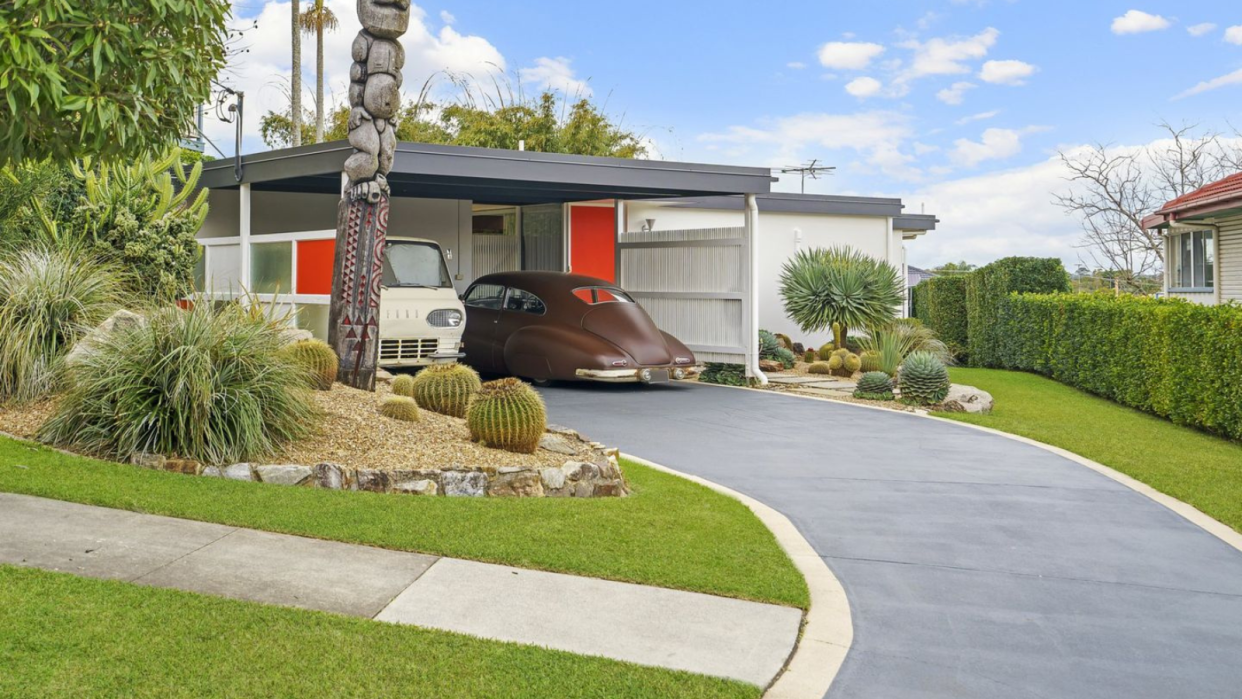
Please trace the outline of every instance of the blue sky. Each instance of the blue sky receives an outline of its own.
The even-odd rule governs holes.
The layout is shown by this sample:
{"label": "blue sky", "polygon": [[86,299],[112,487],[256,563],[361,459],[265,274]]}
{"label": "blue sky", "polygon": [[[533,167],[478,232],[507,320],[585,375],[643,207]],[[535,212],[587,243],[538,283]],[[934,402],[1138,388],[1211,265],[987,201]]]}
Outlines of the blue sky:
{"label": "blue sky", "polygon": [[[1157,121],[1192,122],[1223,131],[1242,120],[1242,4],[1220,0],[1196,2],[1084,0],[940,0],[936,2],[780,2],[768,6],[739,2],[419,2],[407,38],[406,89],[444,67],[485,82],[499,69],[530,86],[589,92],[651,140],[657,158],[777,166],[815,157],[838,168],[834,175],[808,185],[808,191],[904,196],[908,210],[936,212],[942,221],[938,232],[911,245],[911,262],[929,265],[961,257],[980,263],[1005,254],[1049,254],[1075,262],[1078,227],[1051,204],[1052,194],[1064,186],[1053,159],[1059,150],[1096,142],[1138,147],[1159,138]],[[258,113],[282,100],[275,85],[289,70],[288,3],[247,0],[234,8],[238,17],[260,21],[248,38],[252,52],[238,58],[234,81],[248,92],[247,151],[264,148],[256,136]],[[348,42],[356,29],[349,0],[329,0],[345,23],[328,41],[329,87],[344,94]],[[304,77],[313,80],[313,42],[304,41]],[[209,132],[219,144],[226,131],[214,126]],[[792,178],[776,187],[797,190]]]}

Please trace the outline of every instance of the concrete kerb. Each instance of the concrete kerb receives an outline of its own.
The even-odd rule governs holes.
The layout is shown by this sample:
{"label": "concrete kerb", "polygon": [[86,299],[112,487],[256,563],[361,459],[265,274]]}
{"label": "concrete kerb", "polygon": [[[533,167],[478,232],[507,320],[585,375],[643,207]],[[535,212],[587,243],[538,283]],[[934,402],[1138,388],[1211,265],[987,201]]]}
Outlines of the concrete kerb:
{"label": "concrete kerb", "polygon": [[810,609],[806,612],[799,641],[784,670],[765,691],[764,699],[821,699],[832,684],[852,644],[853,629],[849,603],[841,584],[823,560],[787,517],[774,509],[744,494],[713,482],[630,454],[622,454],[624,458],[642,465],[687,479],[737,500],[747,506],[773,534],[806,580],[810,594]]}

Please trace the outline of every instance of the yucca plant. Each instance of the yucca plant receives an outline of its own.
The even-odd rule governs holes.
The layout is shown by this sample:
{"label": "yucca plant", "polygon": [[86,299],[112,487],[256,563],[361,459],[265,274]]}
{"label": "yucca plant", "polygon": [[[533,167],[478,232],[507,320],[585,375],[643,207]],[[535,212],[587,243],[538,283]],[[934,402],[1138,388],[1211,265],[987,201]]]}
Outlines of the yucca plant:
{"label": "yucca plant", "polygon": [[903,402],[922,405],[937,404],[944,400],[950,388],[949,374],[943,362],[933,354],[919,351],[911,353],[903,362],[899,376],[899,385]]}
{"label": "yucca plant", "polygon": [[115,267],[96,258],[75,245],[55,248],[43,244],[0,256],[0,400],[24,401],[42,397],[55,389],[59,381],[64,357],[74,345],[118,308],[122,299],[123,277]]}
{"label": "yucca plant", "polygon": [[488,447],[521,453],[534,453],[547,428],[546,409],[541,397],[528,385],[515,378],[505,378],[483,384],[467,410],[466,419],[472,440],[479,442]]}
{"label": "yucca plant", "polygon": [[187,310],[167,306],[148,313],[146,322],[118,329],[92,344],[92,349],[66,371],[66,391],[54,415],[39,431],[42,441],[105,457],[124,460],[138,453],[153,453],[192,459],[211,464],[251,461],[273,455],[284,444],[313,432],[319,414],[303,370],[284,352],[281,331],[262,319],[204,303]]}
{"label": "yucca plant", "polygon": [[464,417],[470,401],[481,387],[481,381],[477,372],[471,368],[461,364],[434,364],[422,370],[413,380],[412,395],[421,407],[443,414],[459,418]]}
{"label": "yucca plant", "polygon": [[806,332],[820,332],[832,327],[837,348],[846,347],[848,331],[852,328],[865,328],[884,324],[892,320],[904,297],[904,285],[895,267],[850,247],[834,247],[828,249],[820,248],[798,251],[784,266],[780,280],[780,292],[787,314]]}

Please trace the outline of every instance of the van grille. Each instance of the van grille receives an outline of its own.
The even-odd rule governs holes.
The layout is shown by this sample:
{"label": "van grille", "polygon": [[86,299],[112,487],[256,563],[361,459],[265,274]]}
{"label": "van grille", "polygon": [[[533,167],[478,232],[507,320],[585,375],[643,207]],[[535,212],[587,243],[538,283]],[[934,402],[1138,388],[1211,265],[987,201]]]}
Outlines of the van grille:
{"label": "van grille", "polygon": [[406,340],[390,339],[382,339],[380,345],[380,360],[412,360],[423,359],[434,353],[438,347],[438,339],[410,339]]}

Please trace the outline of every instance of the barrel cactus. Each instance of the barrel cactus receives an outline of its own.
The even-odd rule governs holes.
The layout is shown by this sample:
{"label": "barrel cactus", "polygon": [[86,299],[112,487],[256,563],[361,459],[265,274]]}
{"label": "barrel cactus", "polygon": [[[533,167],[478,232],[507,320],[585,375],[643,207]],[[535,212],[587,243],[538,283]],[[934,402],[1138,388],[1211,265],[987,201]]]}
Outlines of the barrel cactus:
{"label": "barrel cactus", "polygon": [[838,376],[845,377],[849,377],[859,370],[861,363],[860,358],[855,354],[845,349],[841,349],[833,352],[829,358],[828,363],[831,373]]}
{"label": "barrel cactus", "polygon": [[395,395],[414,398],[414,387],[415,381],[414,377],[407,374],[401,374],[394,378],[392,382],[392,391]]}
{"label": "barrel cactus", "polygon": [[391,395],[384,398],[380,405],[379,412],[386,417],[397,420],[408,422],[417,422],[420,418],[420,410],[414,399],[404,396]]}
{"label": "barrel cactus", "polygon": [[825,374],[823,375],[831,374],[831,369],[829,363],[830,362],[818,361],[810,365],[807,370],[809,374]]}
{"label": "barrel cactus", "polygon": [[835,345],[830,342],[824,344],[818,349],[817,354],[818,358],[823,361],[827,361],[836,349]]}
{"label": "barrel cactus", "polygon": [[815,350],[806,350],[803,358],[804,362],[810,364],[816,362],[818,358],[818,356]]}
{"label": "barrel cactus", "polygon": [[337,377],[339,361],[335,351],[326,343],[317,339],[298,340],[287,346],[285,350],[290,358],[300,366],[304,367],[310,377],[312,386],[320,390],[329,390]]}
{"label": "barrel cactus", "polygon": [[874,400],[893,400],[892,382],[889,376],[883,372],[877,371],[871,371],[862,375],[857,384],[853,397]]}
{"label": "barrel cactus", "polygon": [[874,351],[864,351],[859,355],[860,361],[860,370],[864,372],[875,372],[882,371],[882,366],[880,354]]}
{"label": "barrel cactus", "polygon": [[902,365],[899,375],[899,385],[903,401],[923,405],[936,404],[942,402],[949,390],[950,384],[948,372],[944,364],[934,354],[919,351],[908,355]]}
{"label": "barrel cactus", "polygon": [[467,408],[471,399],[478,391],[481,385],[479,375],[469,366],[455,364],[434,364],[422,370],[412,381],[412,396],[421,407],[442,414],[460,418],[465,417]]}
{"label": "barrel cactus", "polygon": [[545,406],[541,398],[530,386],[515,378],[506,378],[482,384],[474,399],[470,403],[466,413],[466,420],[472,440],[479,442],[485,446],[520,453],[534,453],[547,427]]}

